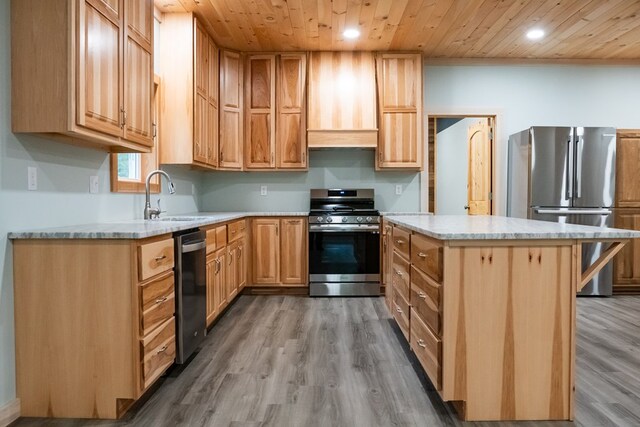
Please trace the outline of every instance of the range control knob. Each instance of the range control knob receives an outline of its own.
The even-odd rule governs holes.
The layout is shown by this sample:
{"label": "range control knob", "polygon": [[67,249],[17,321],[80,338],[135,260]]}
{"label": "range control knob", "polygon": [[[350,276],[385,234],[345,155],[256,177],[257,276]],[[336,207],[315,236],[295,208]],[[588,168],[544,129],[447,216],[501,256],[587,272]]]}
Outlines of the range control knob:
{"label": "range control knob", "polygon": [[370,222],[369,223],[373,221],[373,218],[370,216],[366,218],[366,222]]}
{"label": "range control knob", "polygon": [[357,217],[356,219],[358,223],[361,223],[363,220],[363,218],[361,217]]}
{"label": "range control knob", "polygon": [[317,222],[323,222],[324,218],[320,216],[319,215],[316,219]]}
{"label": "range control knob", "polygon": [[327,217],[326,222],[330,223],[334,221],[333,220],[331,217]]}
{"label": "range control knob", "polygon": [[342,222],[345,223],[349,220],[348,219],[347,217],[342,217]]}

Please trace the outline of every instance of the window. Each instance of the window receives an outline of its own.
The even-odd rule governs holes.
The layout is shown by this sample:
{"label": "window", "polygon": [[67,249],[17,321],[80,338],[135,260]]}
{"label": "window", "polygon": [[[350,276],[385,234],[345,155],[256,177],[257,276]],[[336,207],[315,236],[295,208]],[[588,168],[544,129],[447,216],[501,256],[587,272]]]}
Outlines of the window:
{"label": "window", "polygon": [[[111,192],[137,193],[141,193],[145,191],[145,180],[148,173],[158,168],[157,132],[154,136],[154,146],[151,153],[120,153],[111,155]],[[158,94],[160,83],[159,78],[157,75],[154,79],[154,112],[153,121],[157,124],[159,113],[159,98]],[[152,180],[150,188],[152,193],[160,193],[160,188],[159,177],[155,176]]]}

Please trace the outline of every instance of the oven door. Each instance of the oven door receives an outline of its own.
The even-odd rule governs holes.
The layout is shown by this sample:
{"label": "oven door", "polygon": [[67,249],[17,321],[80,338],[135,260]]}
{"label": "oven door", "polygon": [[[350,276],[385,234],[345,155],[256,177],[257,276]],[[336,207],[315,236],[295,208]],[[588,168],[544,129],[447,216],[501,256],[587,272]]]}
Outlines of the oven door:
{"label": "oven door", "polygon": [[309,226],[309,266],[310,282],[322,283],[371,282],[380,283],[380,243],[379,226],[356,225],[349,227],[337,225],[330,226],[313,224]]}

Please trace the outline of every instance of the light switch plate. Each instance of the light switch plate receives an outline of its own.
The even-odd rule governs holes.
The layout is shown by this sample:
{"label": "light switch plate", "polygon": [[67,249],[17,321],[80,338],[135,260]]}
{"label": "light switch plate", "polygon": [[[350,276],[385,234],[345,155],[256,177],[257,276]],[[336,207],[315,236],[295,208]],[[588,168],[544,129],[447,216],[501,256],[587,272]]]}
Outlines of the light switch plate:
{"label": "light switch plate", "polygon": [[35,167],[28,167],[28,189],[29,191],[33,191],[37,190],[37,168]]}
{"label": "light switch plate", "polygon": [[263,196],[267,196],[267,187],[268,186],[264,185],[260,187],[260,195]]}
{"label": "light switch plate", "polygon": [[403,190],[402,187],[402,185],[396,185],[395,190],[396,195],[401,195]]}
{"label": "light switch plate", "polygon": [[97,176],[90,176],[90,193],[95,194],[99,192],[99,177]]}

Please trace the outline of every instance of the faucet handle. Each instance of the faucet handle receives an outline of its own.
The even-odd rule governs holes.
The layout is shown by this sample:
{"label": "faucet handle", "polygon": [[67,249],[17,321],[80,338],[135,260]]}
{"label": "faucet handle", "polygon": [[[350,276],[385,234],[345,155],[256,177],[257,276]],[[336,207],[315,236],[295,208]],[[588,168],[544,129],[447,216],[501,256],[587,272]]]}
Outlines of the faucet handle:
{"label": "faucet handle", "polygon": [[163,211],[161,208],[161,201],[159,198],[157,201],[157,206],[158,206],[157,210],[157,214],[165,213],[167,211]]}

